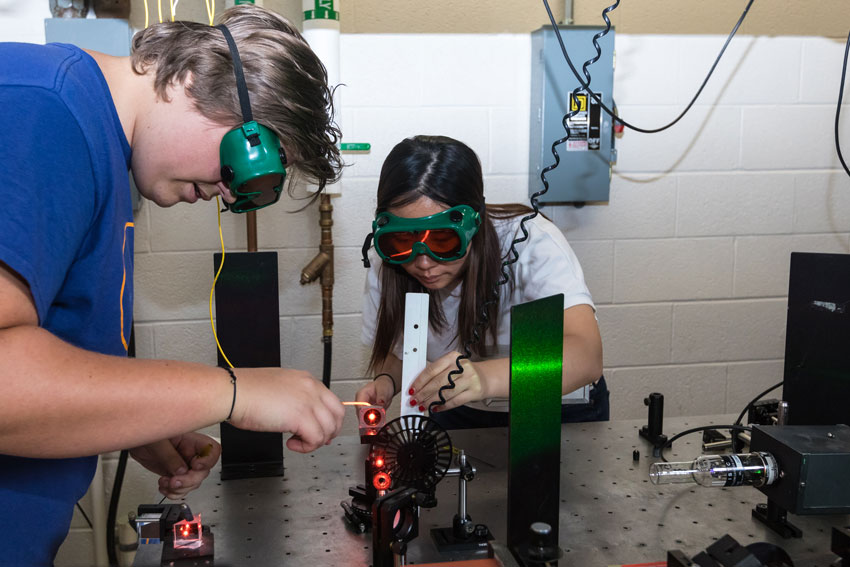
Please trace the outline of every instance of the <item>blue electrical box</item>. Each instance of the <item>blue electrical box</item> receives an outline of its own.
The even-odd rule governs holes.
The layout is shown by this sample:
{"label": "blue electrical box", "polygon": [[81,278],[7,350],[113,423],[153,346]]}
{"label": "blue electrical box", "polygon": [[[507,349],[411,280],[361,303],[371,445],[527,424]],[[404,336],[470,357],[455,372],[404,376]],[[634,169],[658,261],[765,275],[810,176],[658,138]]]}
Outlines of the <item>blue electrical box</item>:
{"label": "blue electrical box", "polygon": [[[613,120],[592,97],[582,92],[573,100],[572,91],[581,85],[566,62],[552,26],[545,26],[531,33],[532,39],[529,176],[529,195],[542,190],[541,171],[556,162],[551,150],[553,142],[568,136],[562,121],[570,107],[579,111],[568,122],[570,132],[568,140],[555,147],[561,159],[558,167],[546,174],[550,190],[538,199],[542,203],[561,203],[582,204],[592,201],[608,201],[612,166],[616,161],[613,132]],[[601,49],[600,59],[588,67],[591,78],[590,87],[608,108],[613,108],[614,32],[613,28],[598,41]],[[559,30],[573,64],[581,74],[584,62],[596,56],[592,38],[605,28],[593,26],[560,26]]]}

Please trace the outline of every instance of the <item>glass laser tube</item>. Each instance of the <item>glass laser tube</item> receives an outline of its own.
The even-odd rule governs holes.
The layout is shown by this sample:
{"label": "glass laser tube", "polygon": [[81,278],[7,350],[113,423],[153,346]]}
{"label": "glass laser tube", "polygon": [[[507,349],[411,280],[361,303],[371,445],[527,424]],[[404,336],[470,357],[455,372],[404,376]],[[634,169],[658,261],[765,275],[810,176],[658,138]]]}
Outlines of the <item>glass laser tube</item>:
{"label": "glass laser tube", "polygon": [[652,484],[695,483],[708,487],[721,487],[751,485],[757,487],[772,484],[780,474],[775,458],[770,453],[758,452],[756,453],[720,455],[702,455],[690,462],[659,462],[651,464],[649,473]]}

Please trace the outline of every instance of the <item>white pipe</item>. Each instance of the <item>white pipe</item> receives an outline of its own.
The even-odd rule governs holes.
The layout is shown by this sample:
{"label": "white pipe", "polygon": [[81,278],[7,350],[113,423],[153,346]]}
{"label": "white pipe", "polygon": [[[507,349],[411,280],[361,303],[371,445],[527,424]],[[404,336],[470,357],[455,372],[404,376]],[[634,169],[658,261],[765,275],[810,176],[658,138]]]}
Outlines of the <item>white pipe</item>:
{"label": "white pipe", "polygon": [[[303,35],[308,44],[324,65],[327,71],[329,88],[334,89],[340,82],[340,0],[302,0],[303,16]],[[340,92],[337,88],[334,97],[335,122],[339,125],[340,99]],[[330,194],[341,194],[341,183],[337,183],[326,186],[325,191]]]}
{"label": "white pipe", "polygon": [[108,567],[109,563],[108,560],[106,536],[106,529],[107,517],[105,503],[105,486],[103,472],[103,462],[102,457],[98,457],[98,461],[90,489],[92,504],[92,517],[95,565],[97,567]]}
{"label": "white pipe", "polygon": [[301,0],[304,13],[303,28],[303,35],[312,49],[326,67],[328,74],[328,84],[332,87],[338,84],[340,80],[339,66],[340,52],[340,39],[339,0]]}
{"label": "white pipe", "polygon": [[565,0],[564,5],[564,17],[562,23],[568,25],[574,24],[573,13],[573,0]]}

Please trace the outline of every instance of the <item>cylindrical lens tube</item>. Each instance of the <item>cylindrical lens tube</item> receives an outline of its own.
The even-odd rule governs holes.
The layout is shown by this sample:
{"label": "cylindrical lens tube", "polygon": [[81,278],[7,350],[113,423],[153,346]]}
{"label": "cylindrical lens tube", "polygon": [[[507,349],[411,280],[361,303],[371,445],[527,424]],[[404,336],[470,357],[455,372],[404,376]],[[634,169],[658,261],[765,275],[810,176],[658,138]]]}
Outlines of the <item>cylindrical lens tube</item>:
{"label": "cylindrical lens tube", "polygon": [[763,452],[756,453],[701,456],[691,462],[670,463],[666,462],[653,463],[650,467],[650,479],[653,484],[685,483],[692,482],[708,487],[722,487],[751,485],[757,487],[771,484],[778,478],[779,470],[776,460],[771,454]]}

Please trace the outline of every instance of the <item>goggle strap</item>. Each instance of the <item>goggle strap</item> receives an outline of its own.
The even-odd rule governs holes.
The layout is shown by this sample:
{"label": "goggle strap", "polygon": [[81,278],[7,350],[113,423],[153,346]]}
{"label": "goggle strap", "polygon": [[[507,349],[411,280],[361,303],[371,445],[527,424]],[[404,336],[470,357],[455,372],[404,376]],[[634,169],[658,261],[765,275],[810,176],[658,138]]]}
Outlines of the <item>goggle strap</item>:
{"label": "goggle strap", "polygon": [[366,237],[362,249],[362,260],[365,268],[370,268],[371,264],[368,258],[368,251],[371,246],[374,235],[374,233],[369,232]]}
{"label": "goggle strap", "polygon": [[243,69],[236,45],[228,28],[224,24],[220,24],[214,27],[221,30],[226,39],[232,57],[240,105],[244,123],[253,121],[253,117],[249,99],[249,95],[244,77]]}

